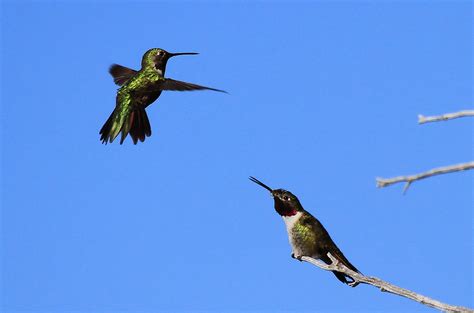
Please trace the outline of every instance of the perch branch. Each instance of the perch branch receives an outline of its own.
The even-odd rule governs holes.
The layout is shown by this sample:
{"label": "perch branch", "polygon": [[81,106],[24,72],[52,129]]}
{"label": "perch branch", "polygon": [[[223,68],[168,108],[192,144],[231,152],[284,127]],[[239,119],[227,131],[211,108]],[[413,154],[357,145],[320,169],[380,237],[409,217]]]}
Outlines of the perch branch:
{"label": "perch branch", "polygon": [[383,292],[387,292],[411,299],[427,306],[447,312],[461,312],[463,313],[468,312],[473,313],[473,310],[466,307],[450,305],[403,288],[394,285],[375,277],[370,277],[353,271],[345,266],[331,255],[331,253],[328,253],[328,257],[332,260],[332,264],[328,265],[310,257],[304,256],[300,259],[328,271],[337,271],[346,274],[354,280],[353,284],[362,283],[371,285],[378,288]]}
{"label": "perch branch", "polygon": [[436,168],[423,173],[413,175],[405,176],[399,176],[392,178],[376,178],[377,186],[380,188],[392,185],[393,184],[401,182],[406,182],[404,189],[404,194],[408,189],[412,182],[430,177],[436,175],[449,173],[459,171],[469,170],[474,168],[474,161],[470,162],[453,165],[442,167]]}
{"label": "perch branch", "polygon": [[459,112],[449,113],[437,116],[428,116],[418,115],[418,123],[421,124],[427,123],[431,122],[444,121],[457,118],[470,116],[474,116],[474,110],[464,110]]}

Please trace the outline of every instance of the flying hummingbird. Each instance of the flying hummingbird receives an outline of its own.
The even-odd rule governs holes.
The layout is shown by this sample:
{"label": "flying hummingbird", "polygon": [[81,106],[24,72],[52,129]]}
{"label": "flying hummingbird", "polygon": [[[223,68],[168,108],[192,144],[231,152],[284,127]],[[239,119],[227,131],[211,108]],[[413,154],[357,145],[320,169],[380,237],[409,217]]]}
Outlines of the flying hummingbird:
{"label": "flying hummingbird", "polygon": [[[356,272],[359,272],[346,258],[333,241],[327,231],[319,221],[303,208],[297,197],[290,192],[283,189],[272,189],[254,177],[250,177],[251,181],[256,183],[269,191],[274,199],[274,206],[276,211],[284,220],[292,249],[292,257],[301,261],[301,257],[306,256],[321,260],[327,264],[332,264],[331,259],[327,256],[328,252],[334,257],[348,268]],[[357,285],[352,278],[338,271],[333,271],[334,275],[342,282],[354,287]]]}
{"label": "flying hummingbird", "polygon": [[162,49],[156,48],[151,48],[142,56],[142,68],[138,71],[117,64],[113,64],[110,68],[109,71],[117,85],[121,86],[118,90],[116,98],[116,106],[114,110],[99,132],[103,143],[112,142],[121,133],[120,145],[129,133],[135,145],[139,141],[144,142],[145,138],[151,136],[151,127],[145,109],[158,98],[163,90],[185,91],[200,90],[210,90],[224,92],[226,91],[221,90],[180,81],[164,77],[167,61],[172,57],[180,55],[194,55],[199,53],[186,52],[188,53],[170,53]]}

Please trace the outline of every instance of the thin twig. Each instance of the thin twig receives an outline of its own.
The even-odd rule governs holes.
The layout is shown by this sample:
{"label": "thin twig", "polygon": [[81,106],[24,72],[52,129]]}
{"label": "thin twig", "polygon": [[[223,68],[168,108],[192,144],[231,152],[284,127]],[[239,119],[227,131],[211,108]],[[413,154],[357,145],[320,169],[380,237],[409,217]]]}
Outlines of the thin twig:
{"label": "thin twig", "polygon": [[405,176],[399,176],[392,178],[376,178],[377,187],[381,188],[384,187],[389,186],[396,183],[402,182],[406,182],[404,189],[404,194],[408,190],[409,186],[415,181],[427,178],[432,176],[454,172],[467,170],[474,169],[474,161],[470,162],[464,163],[459,164],[436,168],[422,173],[413,175]]}
{"label": "thin twig", "polygon": [[375,277],[370,277],[353,271],[345,266],[330,254],[328,252],[328,257],[332,260],[332,264],[328,265],[310,257],[305,256],[301,257],[301,260],[308,262],[325,270],[330,271],[337,271],[345,274],[354,279],[354,283],[359,283],[368,284],[378,288],[383,292],[387,292],[411,299],[427,306],[447,312],[474,312],[474,310],[466,307],[450,305],[403,288],[394,285]]}
{"label": "thin twig", "polygon": [[437,116],[428,116],[418,115],[418,123],[421,124],[432,122],[443,121],[463,117],[474,116],[474,110],[464,110],[459,112],[449,113]]}

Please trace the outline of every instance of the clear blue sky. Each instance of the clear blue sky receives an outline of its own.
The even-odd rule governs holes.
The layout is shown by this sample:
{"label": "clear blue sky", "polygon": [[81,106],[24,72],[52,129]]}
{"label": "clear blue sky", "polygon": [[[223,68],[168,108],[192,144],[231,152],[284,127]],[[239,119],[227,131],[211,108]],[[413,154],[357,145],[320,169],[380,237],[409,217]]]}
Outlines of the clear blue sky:
{"label": "clear blue sky", "polygon": [[[450,174],[415,183],[404,197],[401,185],[377,190],[374,178],[416,173],[439,166],[468,161],[473,158],[473,119],[466,118],[438,124],[417,125],[417,114],[439,114],[473,107],[472,46],[472,2],[258,2],[103,2],[3,1],[2,6],[2,137],[1,312],[126,312],[248,311],[269,312],[432,311],[416,303],[363,285],[354,289],[341,284],[332,274],[292,259],[284,225],[267,193],[247,179],[251,174],[273,187],[292,190],[306,208],[321,220],[346,256],[365,274],[372,275],[452,304],[473,306],[473,172]],[[139,69],[142,54],[151,47],[160,47],[172,52],[195,51],[201,55],[176,57],[169,62],[166,76],[227,90],[229,95],[212,92],[165,92],[148,110],[154,135],[135,147],[128,138],[122,147],[117,143],[101,145],[98,132],[114,107],[116,87],[107,71],[112,62]]]}

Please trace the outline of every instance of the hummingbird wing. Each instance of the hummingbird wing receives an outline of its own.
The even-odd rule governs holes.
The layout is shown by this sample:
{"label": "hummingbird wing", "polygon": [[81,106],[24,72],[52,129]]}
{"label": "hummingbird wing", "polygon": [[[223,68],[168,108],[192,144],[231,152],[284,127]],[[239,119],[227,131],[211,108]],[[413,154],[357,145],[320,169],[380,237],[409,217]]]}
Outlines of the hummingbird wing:
{"label": "hummingbird wing", "polygon": [[[348,260],[336,245],[325,228],[320,222],[320,221],[308,213],[308,214],[302,217],[303,220],[301,222],[308,226],[312,228],[313,233],[315,233],[319,239],[317,243],[318,247],[317,248],[318,252],[317,254],[321,256],[320,259],[327,264],[332,264],[331,259],[327,255],[328,252],[340,262],[350,269],[356,272],[360,272],[355,266],[351,264]],[[336,277],[342,282],[347,284],[351,281],[346,280],[346,275],[337,271],[333,271]]]}
{"label": "hummingbird wing", "polygon": [[323,237],[327,237],[327,240],[322,240],[324,243],[322,247],[324,251],[326,256],[329,251],[336,259],[342,263],[347,267],[352,270],[356,272],[360,272],[359,271],[355,266],[351,264],[341,251],[334,242],[322,224],[315,218],[318,223],[322,229]]}
{"label": "hummingbird wing", "polygon": [[109,69],[109,73],[113,76],[115,84],[119,85],[120,86],[124,84],[132,77],[138,72],[134,70],[117,64],[112,64]]}
{"label": "hummingbird wing", "polygon": [[121,145],[130,130],[130,123],[127,123],[133,108],[132,99],[129,94],[122,97],[118,95],[116,100],[117,104],[112,114],[109,129],[105,132],[102,135],[104,141],[113,142],[120,132],[122,132]]}
{"label": "hummingbird wing", "polygon": [[161,90],[185,91],[202,90],[210,90],[227,93],[226,91],[194,84],[176,80],[165,78],[160,87]]}

